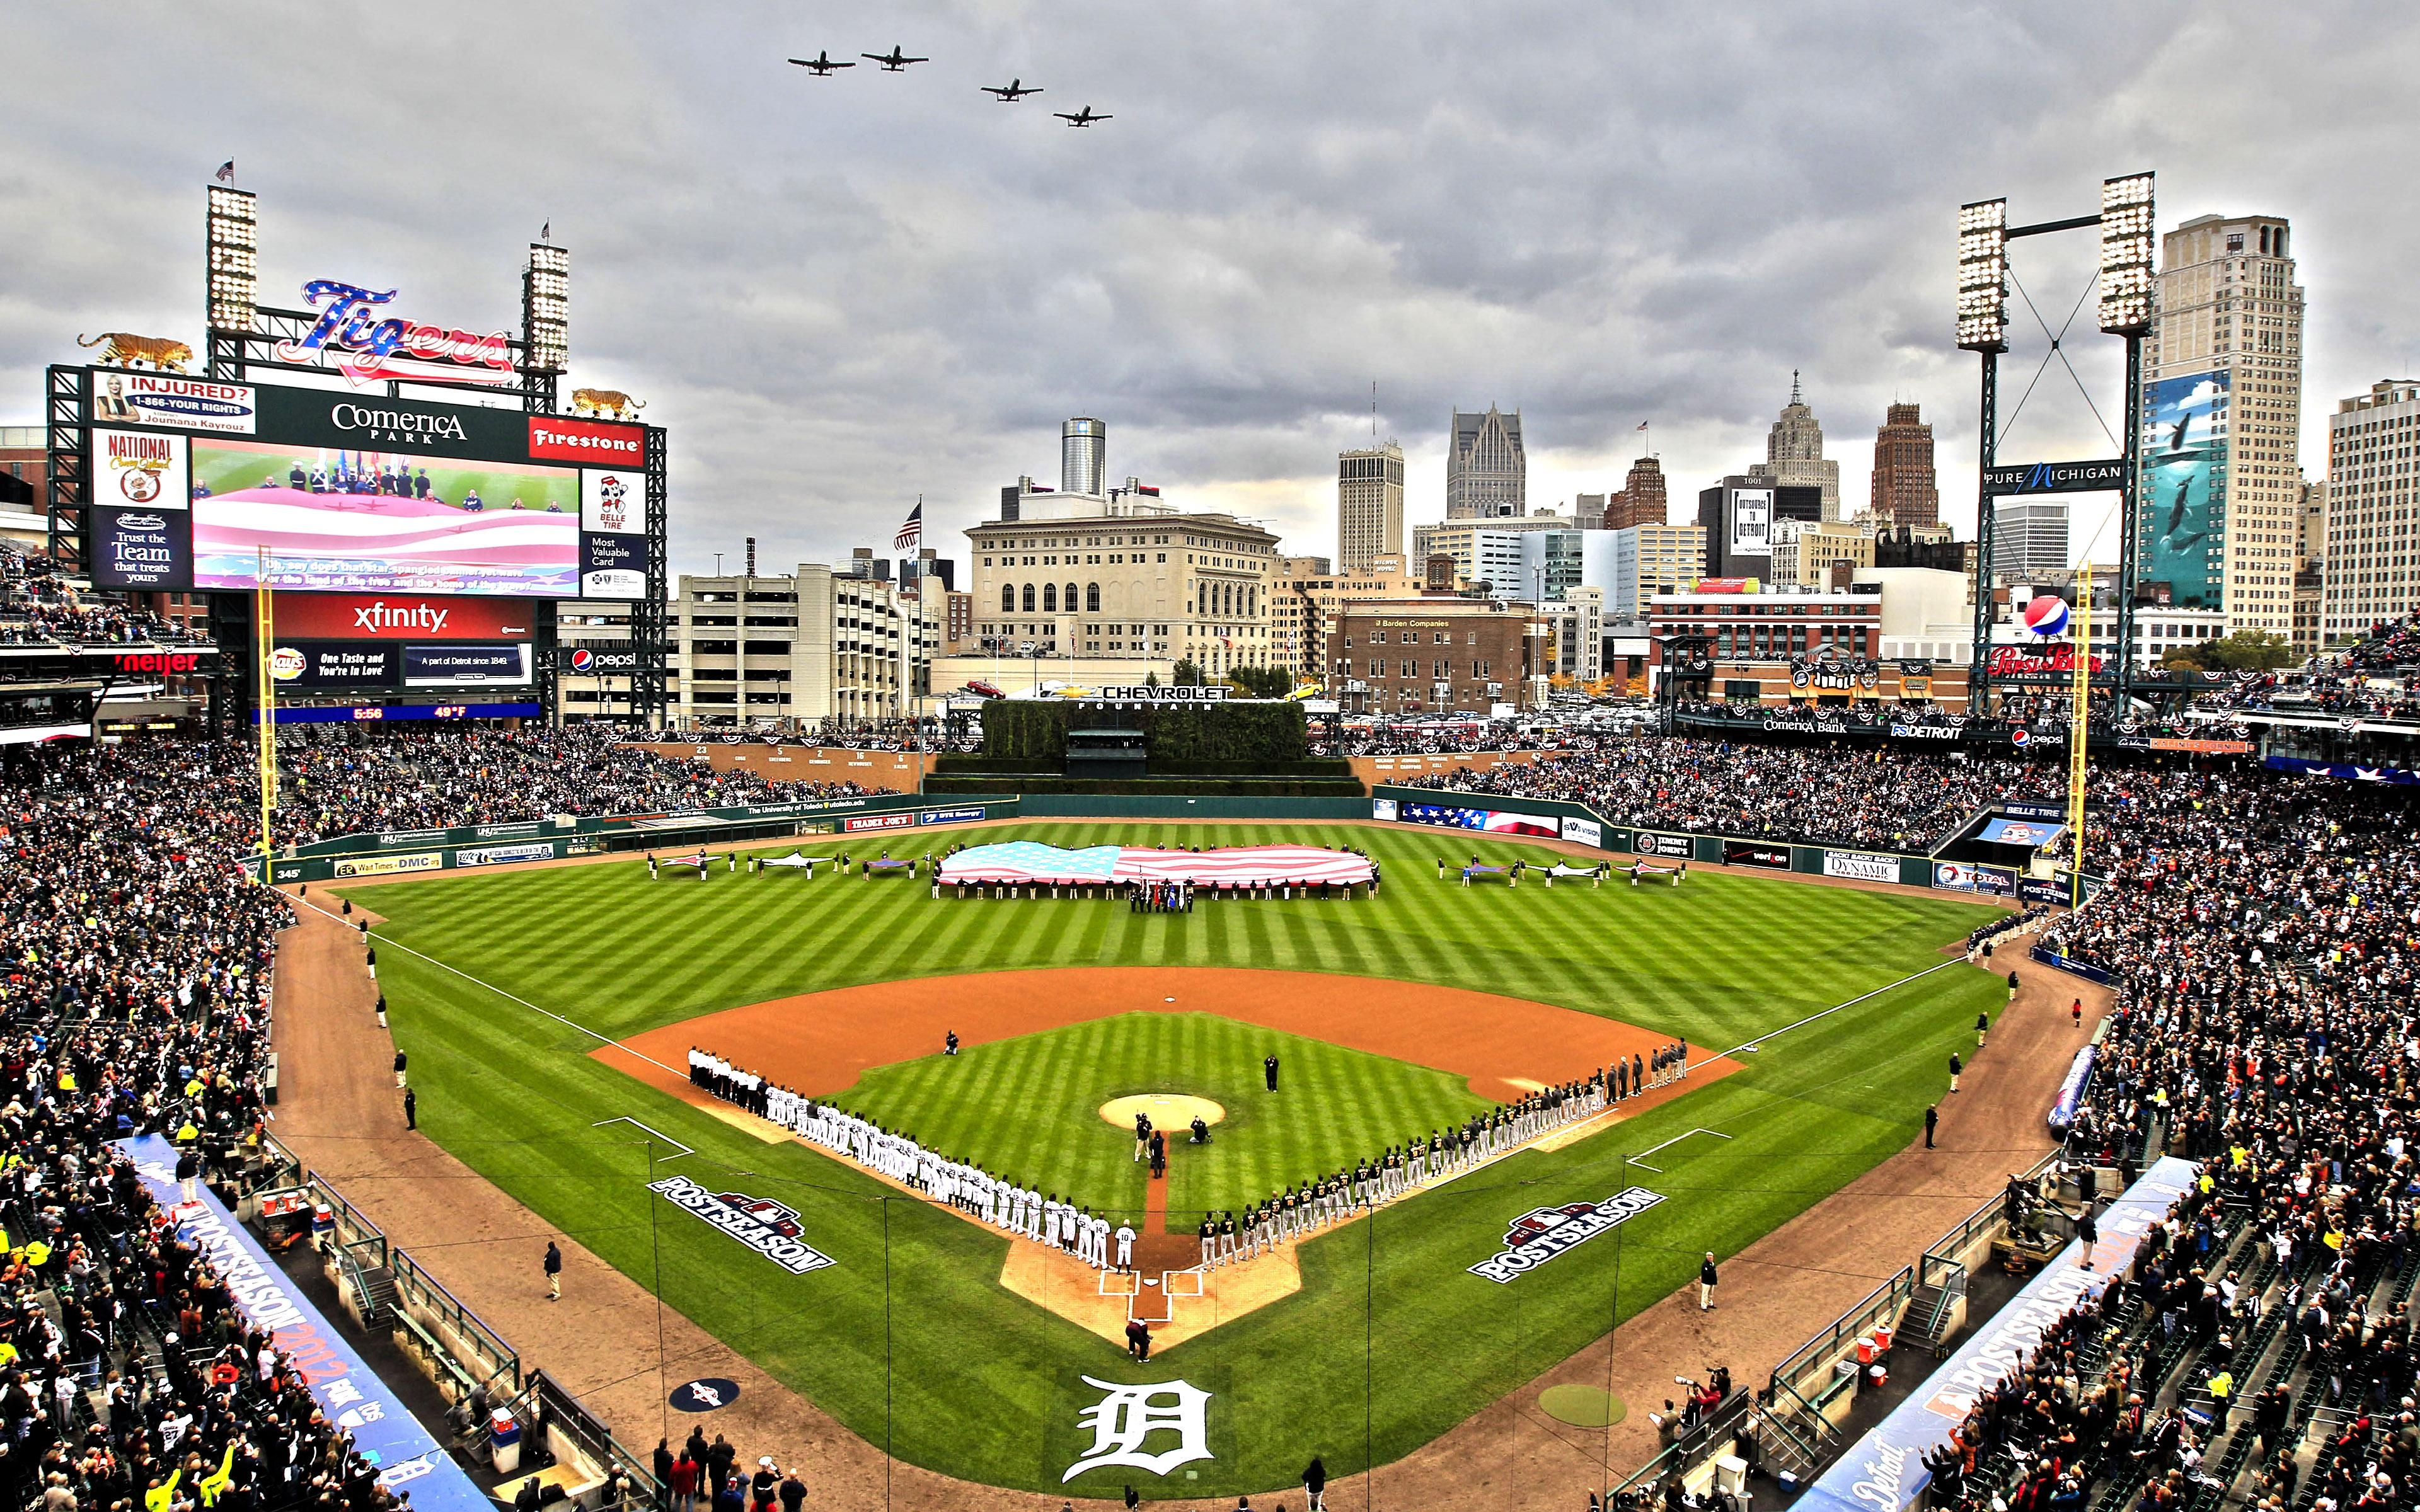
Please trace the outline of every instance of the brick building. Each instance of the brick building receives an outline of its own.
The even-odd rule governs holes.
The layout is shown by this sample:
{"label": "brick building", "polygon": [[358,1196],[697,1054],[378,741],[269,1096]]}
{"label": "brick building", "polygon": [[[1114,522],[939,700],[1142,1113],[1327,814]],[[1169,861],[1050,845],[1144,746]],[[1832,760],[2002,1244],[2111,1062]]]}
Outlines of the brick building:
{"label": "brick building", "polygon": [[1549,659],[1532,645],[1542,626],[1530,605],[1494,599],[1416,599],[1348,601],[1333,618],[1327,654],[1328,689],[1348,713],[1487,712],[1492,703],[1528,703],[1533,670],[1542,678]]}

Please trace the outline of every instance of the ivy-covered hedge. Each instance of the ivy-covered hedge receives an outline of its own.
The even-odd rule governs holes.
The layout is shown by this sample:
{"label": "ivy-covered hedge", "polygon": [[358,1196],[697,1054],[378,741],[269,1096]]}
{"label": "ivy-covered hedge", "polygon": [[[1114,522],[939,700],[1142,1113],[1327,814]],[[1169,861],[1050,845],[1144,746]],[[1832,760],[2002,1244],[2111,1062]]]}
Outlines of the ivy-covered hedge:
{"label": "ivy-covered hedge", "polygon": [[1152,769],[1246,771],[1281,770],[1309,757],[1306,719],[1300,703],[1241,702],[1105,711],[1069,701],[999,702],[986,702],[982,712],[985,759],[1017,761],[1032,769],[1063,767],[1068,729],[1142,720]]}

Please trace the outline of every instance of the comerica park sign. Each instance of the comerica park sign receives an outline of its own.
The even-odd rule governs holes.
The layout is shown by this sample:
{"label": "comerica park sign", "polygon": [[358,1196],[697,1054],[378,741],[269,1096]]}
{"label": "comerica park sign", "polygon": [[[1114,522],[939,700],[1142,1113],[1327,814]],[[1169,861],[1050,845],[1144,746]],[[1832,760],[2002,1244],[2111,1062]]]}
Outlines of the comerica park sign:
{"label": "comerica park sign", "polygon": [[2022,495],[2116,491],[2122,486],[2124,463],[2121,458],[2078,461],[2027,463],[1990,467],[1983,471],[1982,492],[1993,495]]}

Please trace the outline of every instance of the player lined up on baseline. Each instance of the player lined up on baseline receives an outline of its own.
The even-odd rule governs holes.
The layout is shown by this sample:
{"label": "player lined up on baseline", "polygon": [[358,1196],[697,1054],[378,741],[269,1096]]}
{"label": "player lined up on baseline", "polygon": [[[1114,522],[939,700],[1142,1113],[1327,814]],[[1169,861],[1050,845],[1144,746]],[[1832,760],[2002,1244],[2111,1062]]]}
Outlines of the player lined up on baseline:
{"label": "player lined up on baseline", "polygon": [[1589,1077],[1540,1090],[1453,1127],[1412,1139],[1348,1170],[1284,1189],[1240,1215],[1230,1211],[1205,1215],[1198,1229],[1202,1263],[1211,1266],[1249,1259],[1369,1209],[1375,1208],[1573,1123],[1594,1117],[1615,1103],[1686,1077],[1688,1049],[1683,1040],[1599,1069]]}
{"label": "player lined up on baseline", "polygon": [[[1533,1092],[1450,1129],[1434,1131],[1334,1174],[1280,1191],[1244,1213],[1205,1216],[1200,1230],[1202,1264],[1250,1258],[1365,1210],[1374,1208],[1630,1099],[1687,1077],[1687,1041],[1675,1040],[1647,1056],[1634,1055],[1575,1081]],[[1070,1253],[1097,1269],[1130,1269],[1135,1230],[1074,1203],[927,1149],[911,1137],[774,1084],[701,1048],[691,1047],[688,1061],[692,1084],[794,1133],[798,1136],[1001,1229]]]}

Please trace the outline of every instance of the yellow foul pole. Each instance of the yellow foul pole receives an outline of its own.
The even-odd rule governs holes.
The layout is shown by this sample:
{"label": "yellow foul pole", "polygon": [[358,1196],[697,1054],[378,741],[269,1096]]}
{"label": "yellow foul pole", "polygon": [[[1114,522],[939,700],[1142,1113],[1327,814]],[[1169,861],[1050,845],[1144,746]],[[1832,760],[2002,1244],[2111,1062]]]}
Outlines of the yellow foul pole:
{"label": "yellow foul pole", "polygon": [[2088,561],[2082,565],[2074,630],[2071,732],[2069,817],[2074,858],[2071,873],[2071,907],[2080,907],[2085,857],[2088,718],[2090,688],[2090,635],[2093,571]]}
{"label": "yellow foul pole", "polygon": [[255,638],[256,701],[256,741],[260,798],[260,845],[263,863],[261,881],[268,884],[271,877],[271,857],[273,851],[272,815],[277,789],[275,712],[272,664],[275,645],[273,594],[270,578],[269,552],[265,548],[259,551],[256,594]]}

